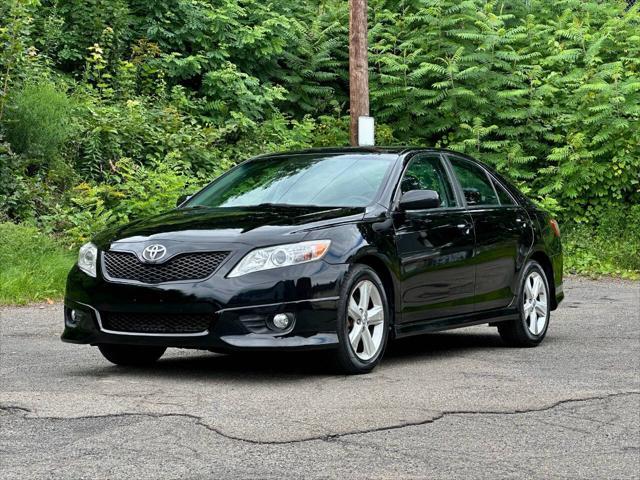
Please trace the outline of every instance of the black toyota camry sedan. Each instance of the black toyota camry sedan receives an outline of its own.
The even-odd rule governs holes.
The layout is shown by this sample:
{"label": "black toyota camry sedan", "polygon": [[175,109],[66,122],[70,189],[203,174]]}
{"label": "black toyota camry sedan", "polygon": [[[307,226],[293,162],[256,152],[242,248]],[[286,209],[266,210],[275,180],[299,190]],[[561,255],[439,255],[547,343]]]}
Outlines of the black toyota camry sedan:
{"label": "black toyota camry sedan", "polygon": [[538,345],[546,335],[551,313],[563,298],[561,241],[558,224],[492,169],[465,155],[445,150],[413,148],[345,148],[301,151],[261,156],[241,163],[192,196],[179,201],[176,209],[100,233],[80,249],[78,262],[69,274],[66,291],[63,341],[95,345],[110,362],[123,365],[137,365],[157,361],[168,347],[204,349],[219,352],[284,349],[325,349],[345,373],[367,373],[379,363],[389,339],[484,323],[497,327],[500,336],[511,346],[530,347]]}

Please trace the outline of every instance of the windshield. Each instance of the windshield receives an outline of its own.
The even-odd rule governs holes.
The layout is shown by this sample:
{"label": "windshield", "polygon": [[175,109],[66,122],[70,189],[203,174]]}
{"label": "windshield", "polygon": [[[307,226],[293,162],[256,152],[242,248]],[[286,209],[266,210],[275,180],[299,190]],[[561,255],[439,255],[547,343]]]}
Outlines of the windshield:
{"label": "windshield", "polygon": [[256,206],[268,204],[331,207],[359,207],[366,206],[373,202],[395,156],[386,154],[353,154],[351,155],[325,156],[303,155],[258,159],[245,162],[213,182],[187,203],[186,207],[229,207]]}

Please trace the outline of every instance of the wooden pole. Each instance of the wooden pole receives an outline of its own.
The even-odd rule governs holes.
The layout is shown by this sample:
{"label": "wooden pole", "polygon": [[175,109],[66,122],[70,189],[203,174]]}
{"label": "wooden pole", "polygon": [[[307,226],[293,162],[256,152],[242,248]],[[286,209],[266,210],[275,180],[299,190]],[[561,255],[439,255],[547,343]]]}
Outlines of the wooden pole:
{"label": "wooden pole", "polygon": [[369,115],[368,57],[367,22],[367,0],[350,0],[349,45],[349,79],[350,101],[350,142],[352,146],[358,146],[358,117]]}

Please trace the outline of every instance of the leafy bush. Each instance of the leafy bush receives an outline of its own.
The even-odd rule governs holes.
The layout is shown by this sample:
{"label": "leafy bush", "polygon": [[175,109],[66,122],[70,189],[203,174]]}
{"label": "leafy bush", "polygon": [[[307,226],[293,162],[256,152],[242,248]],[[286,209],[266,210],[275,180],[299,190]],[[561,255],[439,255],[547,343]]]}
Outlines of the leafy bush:
{"label": "leafy bush", "polygon": [[190,166],[194,172],[205,171],[219,173],[229,167],[215,157],[215,147],[224,135],[224,130],[201,125],[170,104],[159,102],[151,104],[143,99],[130,99],[123,105],[104,104],[94,97],[84,98],[83,109],[79,111],[79,133],[76,143],[75,156],[69,156],[77,171],[87,179],[102,180],[122,158],[127,158],[140,165],[148,165],[166,161],[170,162],[181,161]]}
{"label": "leafy bush", "polygon": [[69,205],[60,208],[49,215],[40,218],[55,231],[63,231],[67,242],[77,245],[89,240],[92,235],[111,226],[120,225],[135,219],[151,215],[174,208],[178,197],[186,192],[193,191],[199,187],[197,180],[185,173],[185,169],[178,165],[171,166],[162,163],[150,168],[138,165],[125,157],[113,165],[113,169],[102,183],[82,183],[75,187],[71,193]]}
{"label": "leafy bush", "polygon": [[67,273],[75,261],[76,255],[60,246],[57,242],[41,233],[36,228],[6,223],[0,223],[0,294],[0,304],[21,304],[49,299],[57,299],[63,294]]}
{"label": "leafy bush", "polygon": [[636,205],[628,210],[612,209],[605,211],[601,221],[595,229],[590,225],[580,224],[571,226],[563,232],[565,260],[565,268],[566,272],[593,275],[613,275],[636,279],[640,279],[640,205]]}
{"label": "leafy bush", "polygon": [[22,176],[19,174],[21,166],[18,156],[13,152],[9,143],[3,141],[3,137],[0,137],[0,207],[0,221],[6,221],[9,217],[20,218],[22,212],[20,211],[24,204],[24,185]]}
{"label": "leafy bush", "polygon": [[4,122],[7,139],[16,153],[35,163],[47,165],[59,157],[66,142],[73,130],[72,105],[71,100],[52,83],[36,83],[25,85],[20,89],[13,92],[9,97],[4,114]]}

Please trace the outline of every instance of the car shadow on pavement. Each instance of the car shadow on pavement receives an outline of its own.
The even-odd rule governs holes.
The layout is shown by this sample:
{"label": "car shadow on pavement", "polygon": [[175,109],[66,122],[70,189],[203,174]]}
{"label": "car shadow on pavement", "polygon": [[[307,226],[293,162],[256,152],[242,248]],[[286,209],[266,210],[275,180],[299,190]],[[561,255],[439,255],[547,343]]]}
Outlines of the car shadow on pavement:
{"label": "car shadow on pavement", "polygon": [[[281,380],[315,376],[334,376],[339,374],[333,365],[328,352],[248,352],[229,354],[219,354],[195,351],[179,355],[172,355],[169,349],[168,355],[152,366],[144,367],[106,367],[113,373],[114,369],[126,376],[137,376],[200,380],[214,377],[219,380],[227,379],[250,381],[272,377]],[[506,348],[494,330],[486,333],[465,333],[453,332],[422,335],[390,342],[379,369],[391,365],[396,366],[417,361],[438,361],[461,354],[465,352],[501,348]]]}
{"label": "car shadow on pavement", "polygon": [[398,340],[391,342],[388,346],[384,361],[391,359],[399,361],[413,360],[418,357],[437,359],[457,355],[462,351],[479,350],[499,348],[507,348],[495,329],[487,329],[484,333],[459,331],[419,335]]}

